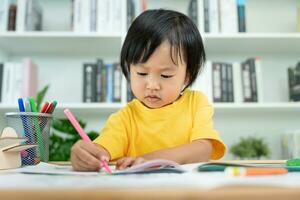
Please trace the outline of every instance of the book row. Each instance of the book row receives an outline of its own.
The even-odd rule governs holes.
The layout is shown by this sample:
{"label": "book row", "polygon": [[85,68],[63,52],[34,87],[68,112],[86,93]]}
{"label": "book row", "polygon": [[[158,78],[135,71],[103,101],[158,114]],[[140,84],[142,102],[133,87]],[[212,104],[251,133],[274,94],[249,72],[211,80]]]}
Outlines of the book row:
{"label": "book row", "polygon": [[204,22],[204,28],[205,32],[216,33],[229,33],[246,32],[246,23],[245,4],[245,0],[204,0],[203,4]]}
{"label": "book row", "polygon": [[203,72],[200,76],[197,84],[201,91],[203,91],[208,97],[211,102],[234,102],[238,103],[247,102],[262,102],[263,95],[262,94],[262,90],[260,58],[250,58],[242,62],[237,62],[233,63],[227,62],[223,62],[207,61],[206,65]]}
{"label": "book row", "polygon": [[[70,26],[72,31],[77,32],[97,32],[103,34],[119,34],[122,26],[122,0],[72,0],[71,5],[70,14],[71,22]],[[43,9],[39,0],[0,0],[0,31],[16,31],[18,32],[43,30]]]}
{"label": "book row", "polygon": [[122,74],[120,66],[118,63],[104,63],[102,59],[97,59],[96,63],[83,63],[83,102],[106,102],[110,103],[115,102],[120,102],[121,100],[122,88],[121,83],[122,85]]}
{"label": "book row", "polygon": [[40,5],[38,0],[20,0],[16,1],[10,0],[1,0],[0,3],[0,32],[3,31],[33,31],[42,30],[42,9]]}

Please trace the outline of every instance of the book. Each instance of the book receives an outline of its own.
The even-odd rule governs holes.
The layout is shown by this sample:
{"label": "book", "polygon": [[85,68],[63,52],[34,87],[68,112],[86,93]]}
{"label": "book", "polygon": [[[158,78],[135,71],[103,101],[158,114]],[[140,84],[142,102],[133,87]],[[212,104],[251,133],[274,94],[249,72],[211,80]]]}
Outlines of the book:
{"label": "book", "polygon": [[38,0],[27,0],[26,2],[25,21],[25,30],[28,31],[33,31],[42,30],[42,10]]}
{"label": "book", "polygon": [[227,81],[227,102],[234,102],[234,96],[233,81],[233,72],[232,65],[233,64],[229,63],[227,65],[226,63],[226,68],[227,72],[226,73],[227,77],[226,75]]}
{"label": "book", "polygon": [[131,167],[127,168],[123,170],[116,170],[112,173],[115,175],[135,174],[139,174],[156,173],[184,173],[185,171],[179,164],[173,161],[169,160],[160,159],[156,159],[154,160],[150,160],[145,162],[138,165],[135,165]]}
{"label": "book", "polygon": [[238,24],[238,28],[239,32],[246,32],[246,24],[245,7],[245,0],[237,0],[237,12]]}
{"label": "book", "polygon": [[107,74],[105,75],[107,75],[106,84],[106,92],[107,90],[106,97],[106,102],[112,103],[113,101],[113,91],[114,93],[113,88],[114,90],[113,84],[114,68],[112,63],[109,63],[105,65],[106,67]]}
{"label": "book", "polygon": [[135,17],[134,9],[135,11],[135,9],[133,0],[127,0],[127,9],[126,22],[127,30],[128,30],[131,24]]}
{"label": "book", "polygon": [[209,25],[210,20],[209,15],[209,0],[203,0],[203,5],[204,21],[204,31],[208,33],[209,31],[210,33],[210,25],[209,27],[210,23]]}
{"label": "book", "polygon": [[102,84],[103,84],[106,82],[102,83],[102,74],[103,67],[105,71],[105,68],[104,63],[102,59],[97,59],[97,73],[96,80],[97,78],[96,83],[96,102],[104,102],[104,97],[102,97],[102,96],[103,91],[104,93],[103,88]]}
{"label": "book", "polygon": [[25,31],[25,27],[26,13],[26,6],[27,0],[18,0],[17,3],[17,15],[16,30],[19,32],[21,32]]}
{"label": "book", "polygon": [[252,101],[251,86],[250,70],[250,66],[248,61],[246,61],[241,63],[241,70],[242,84],[243,98],[243,102],[250,102]]}
{"label": "book", "polygon": [[251,101],[254,102],[258,102],[257,87],[257,80],[256,71],[255,60],[253,59],[249,59],[250,73],[250,79],[251,95]]}
{"label": "book", "polygon": [[228,102],[228,90],[227,92],[228,87],[227,84],[228,86],[227,75],[227,64],[225,63],[220,63],[221,69],[221,102]]}
{"label": "book", "polygon": [[233,81],[234,93],[233,91],[234,97],[234,102],[237,103],[241,103],[243,102],[242,85],[242,81],[241,64],[238,62],[234,62],[232,66],[233,70]]}
{"label": "book", "polygon": [[219,13],[220,15],[219,8],[219,0],[209,0],[209,31],[212,33],[219,33],[220,31],[220,18]]}
{"label": "book", "polygon": [[221,68],[221,64],[219,63],[212,63],[212,79],[213,97],[213,101],[216,102],[222,102],[222,83]]}
{"label": "book", "polygon": [[188,15],[194,23],[197,27],[198,25],[198,12],[197,8],[198,10],[197,0],[190,0],[188,10]]}
{"label": "book", "polygon": [[289,100],[292,101],[299,101],[300,99],[300,63],[299,61],[296,67],[289,67],[288,70],[288,77],[289,95]]}
{"label": "book", "polygon": [[96,102],[96,93],[97,93],[96,89],[97,71],[96,72],[97,65],[94,63],[84,63],[83,66],[83,102]]}
{"label": "book", "polygon": [[10,31],[14,31],[16,30],[16,26],[17,10],[17,6],[14,4],[10,4],[9,8],[8,17],[8,23],[7,30]]}
{"label": "book", "polygon": [[238,31],[238,25],[237,13],[236,0],[219,0],[219,9],[220,13],[219,18],[221,26],[221,32],[224,33],[237,33]]}
{"label": "book", "polygon": [[3,32],[7,31],[8,21],[8,14],[9,10],[10,0],[1,0],[0,3],[0,32]]}
{"label": "book", "polygon": [[37,92],[38,78],[38,67],[33,61],[31,58],[24,58],[22,62],[22,72],[23,76],[22,91],[21,96],[26,97],[32,96],[36,96]]}
{"label": "book", "polygon": [[122,79],[122,73],[120,65],[118,63],[114,63],[113,66],[113,102],[120,102],[121,100],[121,91],[122,87],[121,89]]}

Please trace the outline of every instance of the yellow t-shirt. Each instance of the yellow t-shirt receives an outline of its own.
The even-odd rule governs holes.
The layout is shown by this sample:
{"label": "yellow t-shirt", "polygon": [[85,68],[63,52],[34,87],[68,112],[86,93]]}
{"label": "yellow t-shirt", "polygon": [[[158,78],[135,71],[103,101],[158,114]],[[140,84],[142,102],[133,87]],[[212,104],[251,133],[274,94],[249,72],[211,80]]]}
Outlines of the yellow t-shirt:
{"label": "yellow t-shirt", "polygon": [[140,156],[161,149],[174,147],[180,145],[187,144],[198,139],[211,139],[213,146],[213,150],[211,155],[211,159],[219,159],[224,155],[226,147],[220,138],[218,133],[213,127],[213,108],[208,102],[207,98],[201,93],[197,91],[192,91],[187,89],[178,100],[171,104],[157,109],[151,109],[143,105],[139,100],[135,99],[128,103],[126,106],[110,116],[99,136],[93,141],[108,150],[113,160],[126,156]]}

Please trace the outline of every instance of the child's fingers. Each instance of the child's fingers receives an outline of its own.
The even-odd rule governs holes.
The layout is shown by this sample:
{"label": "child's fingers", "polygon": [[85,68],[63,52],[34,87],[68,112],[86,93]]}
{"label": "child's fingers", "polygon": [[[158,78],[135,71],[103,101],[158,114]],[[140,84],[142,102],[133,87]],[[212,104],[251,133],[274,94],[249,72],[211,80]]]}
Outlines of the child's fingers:
{"label": "child's fingers", "polygon": [[132,164],[133,165],[137,165],[145,162],[147,160],[143,159],[145,158],[139,157],[137,158],[136,158]]}
{"label": "child's fingers", "polygon": [[84,167],[89,169],[93,171],[99,171],[101,169],[101,165],[99,160],[86,152],[85,153],[87,154],[83,155],[85,154],[80,155],[82,154],[76,155],[79,157],[77,158]]}
{"label": "child's fingers", "polygon": [[78,159],[77,160],[77,161],[72,164],[74,170],[77,171],[97,171],[90,168],[83,162]]}
{"label": "child's fingers", "polygon": [[95,157],[100,159],[100,158],[102,155],[102,153],[98,147],[99,146],[94,145],[94,143],[83,141],[80,143],[80,147],[82,148],[91,154]]}
{"label": "child's fingers", "polygon": [[118,159],[116,163],[116,169],[120,169],[119,168],[123,163],[127,157],[123,157],[123,158]]}
{"label": "child's fingers", "polygon": [[116,168],[119,169],[124,169],[131,166],[134,161],[134,158],[130,157],[126,157],[122,162],[123,163],[119,163],[121,164]]}
{"label": "child's fingers", "polygon": [[85,163],[86,166],[92,169],[99,169],[101,168],[100,161],[101,160],[99,160],[88,152],[84,150],[83,150],[77,155],[78,157],[78,159],[84,163]]}
{"label": "child's fingers", "polygon": [[87,151],[86,148],[82,148],[82,146],[78,147],[80,148],[76,148],[72,149],[72,153],[75,158],[77,158],[80,162],[84,163],[87,168],[90,168],[96,170],[96,169],[100,169],[100,160],[97,159],[94,155],[89,152],[91,151]]}
{"label": "child's fingers", "polygon": [[85,163],[80,160],[80,158],[79,158],[75,155],[72,154],[71,157],[71,161],[73,169],[73,170],[78,171],[91,171],[91,169],[88,169],[88,168]]}

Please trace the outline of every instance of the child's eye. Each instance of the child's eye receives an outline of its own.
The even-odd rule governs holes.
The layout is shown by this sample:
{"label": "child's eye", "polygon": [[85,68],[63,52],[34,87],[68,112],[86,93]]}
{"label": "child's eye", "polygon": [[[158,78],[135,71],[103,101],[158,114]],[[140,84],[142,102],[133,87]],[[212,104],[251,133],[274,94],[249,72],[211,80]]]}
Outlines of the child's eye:
{"label": "child's eye", "polygon": [[170,78],[174,76],[172,75],[161,75],[161,77],[166,78]]}
{"label": "child's eye", "polygon": [[142,76],[146,76],[148,74],[146,73],[137,72],[138,75]]}

